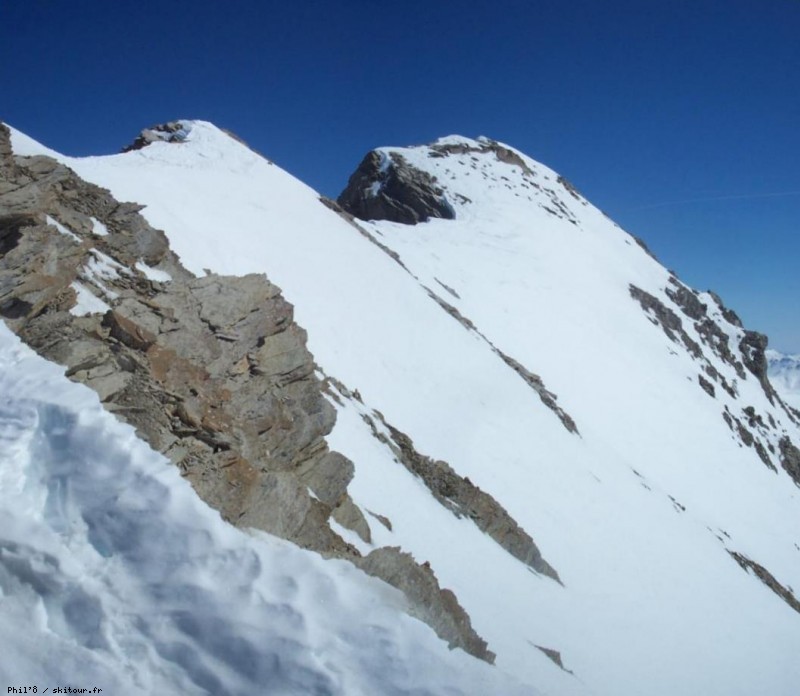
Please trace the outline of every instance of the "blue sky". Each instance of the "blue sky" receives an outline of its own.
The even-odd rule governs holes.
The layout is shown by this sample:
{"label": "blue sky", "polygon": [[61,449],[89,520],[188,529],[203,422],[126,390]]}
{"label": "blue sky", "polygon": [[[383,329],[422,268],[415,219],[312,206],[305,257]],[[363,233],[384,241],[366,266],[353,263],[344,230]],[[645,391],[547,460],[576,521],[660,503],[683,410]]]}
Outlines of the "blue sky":
{"label": "blue sky", "polygon": [[0,6],[0,118],[63,153],[78,155],[116,152],[146,126],[176,118],[205,118],[233,131],[283,167],[327,195],[336,196],[360,158],[373,146],[424,143],[446,134],[486,135],[511,144],[560,172],[627,230],[643,238],[666,265],[695,287],[718,291],[749,327],[768,333],[775,348],[800,353],[800,168],[800,3],[796,0],[672,0],[539,2],[535,0],[377,2],[368,0],[273,2],[269,0],[137,2],[6,0]]}

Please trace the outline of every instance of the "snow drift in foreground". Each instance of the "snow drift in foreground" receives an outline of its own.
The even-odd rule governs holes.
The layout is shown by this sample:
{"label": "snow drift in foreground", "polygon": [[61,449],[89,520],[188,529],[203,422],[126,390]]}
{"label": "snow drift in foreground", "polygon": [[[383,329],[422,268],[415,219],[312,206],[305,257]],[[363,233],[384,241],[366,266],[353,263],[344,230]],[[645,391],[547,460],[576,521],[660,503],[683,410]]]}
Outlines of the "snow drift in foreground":
{"label": "snow drift in foreground", "polygon": [[223,522],[217,512],[204,505],[171,464],[136,438],[133,430],[103,410],[94,392],[68,381],[60,368],[36,356],[0,322],[0,646],[0,686],[14,686],[101,688],[108,694],[365,694],[531,694],[497,670],[458,651],[450,652],[428,627],[403,613],[405,597],[382,583],[372,580],[345,562],[329,561],[262,533],[248,535]]}

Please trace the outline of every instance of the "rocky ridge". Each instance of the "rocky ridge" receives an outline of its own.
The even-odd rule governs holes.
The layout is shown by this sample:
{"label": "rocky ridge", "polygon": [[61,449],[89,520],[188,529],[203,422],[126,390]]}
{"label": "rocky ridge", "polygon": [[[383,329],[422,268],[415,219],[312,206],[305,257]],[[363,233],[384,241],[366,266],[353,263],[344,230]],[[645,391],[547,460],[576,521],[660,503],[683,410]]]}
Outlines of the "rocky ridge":
{"label": "rocky ridge", "polygon": [[[768,469],[777,474],[781,467],[799,487],[798,466],[800,456],[786,429],[778,423],[783,412],[795,424],[798,416],[778,395],[767,377],[766,336],[744,328],[739,317],[713,292],[703,294],[691,289],[671,274],[666,285],[655,295],[631,284],[629,294],[676,347],[669,352],[685,351],[699,365],[695,381],[707,396],[720,402],[722,418],[741,447],[751,449]],[[480,174],[489,185],[513,186],[507,178],[505,185],[487,170],[487,155],[516,168],[521,187],[536,189],[550,200],[536,203],[548,213],[578,226],[575,215],[564,202],[568,196],[585,205],[585,200],[562,176],[556,179],[562,190],[546,186],[518,153],[486,138],[476,141],[454,138],[413,149],[417,168],[409,163],[402,152],[387,148],[370,153],[337,201],[344,215],[365,220],[385,220],[415,224],[431,217],[456,218],[462,207],[456,205],[453,215],[429,214],[427,218],[403,219],[383,209],[386,201],[380,201],[384,180],[397,169],[412,173],[417,182],[425,181],[429,189],[421,197],[415,188],[394,189],[395,203],[410,208],[422,205],[426,198],[447,196],[467,208],[472,201],[456,192],[459,180],[454,173],[454,159],[461,168],[460,175]],[[390,444],[398,460],[422,478],[435,495],[442,495],[458,508],[456,486],[446,485],[446,470],[418,453],[409,438],[382,421],[380,413],[363,414],[377,438]],[[463,313],[430,287],[421,283],[432,299],[465,328],[483,338],[504,361],[538,392],[543,402],[559,416],[567,430],[578,433],[574,420],[556,404],[555,395],[545,388],[541,379],[513,358],[499,351]],[[764,566],[741,556],[725,546],[732,558],[785,599],[789,596]],[[740,383],[755,379],[768,404],[760,413],[753,405],[742,402]],[[380,226],[370,225],[361,232],[396,260],[407,272],[419,280],[398,254],[378,238]],[[439,186],[436,176],[418,168],[428,157],[446,162],[435,171],[437,175],[450,177],[456,183]],[[675,510],[683,513],[687,509],[670,495]],[[443,289],[458,299],[454,291],[436,279]],[[514,196],[526,195],[518,190]],[[636,240],[649,253],[642,241]]]}
{"label": "rocky ridge", "polygon": [[[697,380],[699,386],[712,398],[717,398],[714,384],[719,384],[731,399],[723,407],[721,415],[733,434],[745,447],[752,448],[767,467],[777,473],[776,460],[796,484],[800,486],[797,449],[788,434],[780,429],[770,412],[758,413],[753,405],[740,406],[737,381],[755,377],[769,404],[783,410],[791,422],[798,422],[793,409],[786,405],[769,381],[767,353],[768,338],[764,335],[744,328],[738,316],[724,305],[718,295],[712,292],[706,293],[711,302],[701,300],[701,294],[685,285],[672,274],[664,290],[663,300],[633,285],[629,289],[631,298],[638,302],[653,323],[659,326],[670,340],[683,346],[700,365]],[[706,351],[720,360],[734,371],[736,378],[732,380],[725,377],[714,365]]]}
{"label": "rocky ridge", "polygon": [[[409,612],[430,624],[447,643],[491,662],[494,657],[451,592],[441,589],[432,570],[396,548],[380,548],[364,556],[330,527],[330,518],[369,542],[369,524],[346,492],[354,464],[329,448],[324,439],[334,424],[335,412],[323,395],[303,329],[294,322],[292,308],[264,275],[193,277],[170,249],[164,233],[152,228],[139,213],[140,205],[115,201],[108,191],[83,181],[67,167],[47,157],[14,157],[7,129],[0,124],[0,317],[39,354],[66,367],[67,376],[94,389],[107,409],[136,428],[138,435],[178,466],[204,500],[235,525],[262,529],[329,556],[344,558],[402,590],[410,600]],[[168,134],[153,139],[180,142],[178,123],[151,132]]]}

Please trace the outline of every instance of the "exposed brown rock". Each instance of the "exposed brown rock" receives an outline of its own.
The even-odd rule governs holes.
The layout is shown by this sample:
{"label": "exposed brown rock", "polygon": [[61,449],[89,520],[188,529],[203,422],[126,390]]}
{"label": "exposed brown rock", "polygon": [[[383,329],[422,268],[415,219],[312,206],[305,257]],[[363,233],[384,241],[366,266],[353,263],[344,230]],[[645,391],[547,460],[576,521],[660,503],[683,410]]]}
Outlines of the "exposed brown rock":
{"label": "exposed brown rock", "polygon": [[379,412],[374,412],[374,418],[381,422],[392,438],[388,438],[376,426],[372,416],[363,416],[376,438],[391,448],[397,460],[411,472],[422,479],[436,500],[458,517],[464,516],[472,520],[476,526],[510,554],[534,570],[561,583],[558,573],[544,558],[531,537],[492,496],[486,493],[468,479],[460,476],[444,461],[431,459],[417,451],[411,438],[389,424]]}
{"label": "exposed brown rock", "polygon": [[[235,525],[262,529],[319,552],[360,563],[360,553],[331,529],[330,518],[369,541],[369,524],[346,492],[354,467],[345,457],[329,450],[324,438],[334,425],[335,412],[325,399],[303,331],[294,321],[292,308],[264,275],[195,277],[183,268],[162,234],[139,215],[140,205],[116,202],[107,191],[83,181],[66,167],[47,157],[21,158],[11,154],[8,131],[0,123],[0,315],[21,338],[42,356],[65,366],[67,376],[96,390],[105,407],[137,430],[139,436],[174,462],[204,500]],[[410,598],[413,613],[428,622],[448,642],[484,659],[493,659],[451,592],[440,591],[432,572],[396,549],[382,549],[365,565],[369,572],[401,588]],[[110,307],[107,311],[75,317],[76,283]],[[152,282],[135,267],[140,261],[170,274],[172,282]],[[91,217],[107,225],[108,236],[94,237]],[[46,222],[48,214],[67,228],[67,235]],[[102,274],[89,270],[101,260],[105,270]]]}

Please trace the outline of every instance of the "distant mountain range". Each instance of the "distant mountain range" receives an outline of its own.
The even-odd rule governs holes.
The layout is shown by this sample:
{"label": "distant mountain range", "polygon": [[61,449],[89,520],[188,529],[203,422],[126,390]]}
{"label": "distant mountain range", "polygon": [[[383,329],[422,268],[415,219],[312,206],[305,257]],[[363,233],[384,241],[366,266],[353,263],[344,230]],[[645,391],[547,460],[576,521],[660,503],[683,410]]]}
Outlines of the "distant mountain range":
{"label": "distant mountain range", "polygon": [[800,355],[793,355],[783,354],[773,350],[767,350],[766,354],[768,361],[768,373],[771,381],[784,400],[796,409],[800,409]]}
{"label": "distant mountain range", "polygon": [[428,145],[379,148],[365,156],[336,202],[324,197],[207,121],[180,120],[146,129],[121,155],[67,158],[0,123],[0,388],[6,396],[0,407],[0,635],[11,652],[0,664],[2,682],[100,686],[116,693],[222,694],[704,694],[795,694],[800,680],[800,431],[798,358],[767,351],[767,337],[749,330],[719,296],[687,286],[558,174],[508,145],[486,138],[446,137]]}

